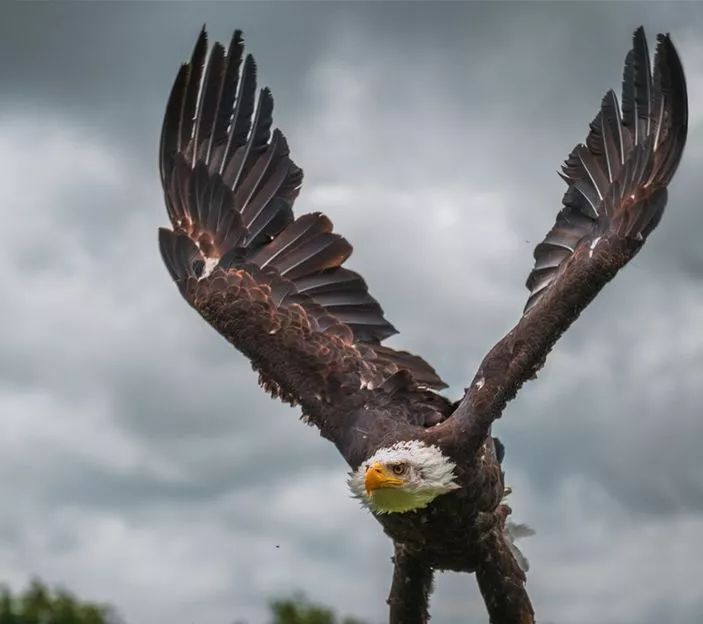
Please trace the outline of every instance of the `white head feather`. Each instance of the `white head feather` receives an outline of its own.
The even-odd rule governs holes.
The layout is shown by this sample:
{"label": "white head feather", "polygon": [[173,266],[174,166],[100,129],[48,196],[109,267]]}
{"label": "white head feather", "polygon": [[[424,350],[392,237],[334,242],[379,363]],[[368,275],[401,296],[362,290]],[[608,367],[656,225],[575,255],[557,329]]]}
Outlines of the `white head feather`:
{"label": "white head feather", "polygon": [[[375,513],[400,513],[424,508],[438,496],[460,488],[456,481],[454,472],[455,464],[443,454],[437,446],[429,446],[417,440],[398,442],[390,447],[380,449],[358,467],[356,471],[350,473],[348,484],[354,496]],[[401,464],[406,467],[406,472],[401,476],[404,482],[401,486],[390,488],[382,488],[367,494],[365,482],[366,474],[369,468],[377,462],[387,467]]]}

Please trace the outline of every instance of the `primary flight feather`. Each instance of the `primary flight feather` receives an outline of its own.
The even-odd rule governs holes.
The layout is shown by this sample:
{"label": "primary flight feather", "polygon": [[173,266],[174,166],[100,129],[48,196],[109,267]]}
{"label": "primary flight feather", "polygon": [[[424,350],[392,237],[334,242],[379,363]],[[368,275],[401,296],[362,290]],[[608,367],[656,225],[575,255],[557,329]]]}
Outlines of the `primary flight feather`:
{"label": "primary flight feather", "polygon": [[475,572],[493,623],[532,623],[535,617],[524,587],[524,560],[512,543],[501,463],[504,447],[491,436],[491,426],[522,384],[536,374],[555,342],[604,285],[637,253],[663,214],[667,188],[681,157],[687,132],[687,97],[683,69],[669,36],[658,35],[653,70],[643,29],[635,32],[623,75],[622,107],[611,90],[605,95],[585,141],[572,150],[561,171],[567,187],[556,223],[534,251],[535,265],[526,282],[530,294],[518,324],[488,353],[461,401],[454,403],[437,392],[446,385],[423,358],[382,344],[395,331],[360,275],[343,266],[353,248],[320,212],[295,216],[292,209],[303,180],[302,170],[291,160],[285,135],[272,127],[273,99],[269,89],[257,90],[257,70],[253,57],[244,55],[242,33],[236,30],[227,49],[217,43],[208,51],[206,31],[201,31],[190,60],[178,72],[166,109],[160,145],[160,171],[171,228],[159,230],[159,246],[166,265],[182,296],[206,321],[249,358],[267,392],[301,408],[306,419],[335,444],[352,469],[348,485],[377,518],[395,543],[395,572],[389,600],[392,624],[425,623],[433,568]]}

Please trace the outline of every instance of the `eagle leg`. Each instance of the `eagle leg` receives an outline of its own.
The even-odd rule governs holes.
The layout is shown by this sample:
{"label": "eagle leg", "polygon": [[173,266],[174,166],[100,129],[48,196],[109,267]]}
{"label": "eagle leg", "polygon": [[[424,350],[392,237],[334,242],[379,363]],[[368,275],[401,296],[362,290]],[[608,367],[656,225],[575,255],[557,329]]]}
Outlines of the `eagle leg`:
{"label": "eagle leg", "polygon": [[503,529],[503,522],[498,523],[482,537],[483,562],[475,571],[479,587],[489,614],[490,624],[535,624],[534,612],[525,587],[526,577],[514,555],[508,537]]}
{"label": "eagle leg", "polygon": [[429,597],[432,590],[433,570],[419,558],[413,555],[401,544],[395,542],[394,571],[390,593],[387,602],[390,607],[389,624],[426,624],[429,620],[428,607]]}

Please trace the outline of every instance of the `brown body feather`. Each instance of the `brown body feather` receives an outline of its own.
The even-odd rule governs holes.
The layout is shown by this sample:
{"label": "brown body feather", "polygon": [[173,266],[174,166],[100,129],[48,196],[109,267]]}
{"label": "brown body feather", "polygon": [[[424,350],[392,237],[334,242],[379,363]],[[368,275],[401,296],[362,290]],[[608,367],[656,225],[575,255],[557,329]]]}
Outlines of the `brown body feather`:
{"label": "brown body feather", "polygon": [[535,265],[526,283],[530,293],[521,321],[487,354],[461,402],[454,404],[434,391],[445,385],[424,359],[380,344],[395,332],[359,275],[341,266],[353,250],[325,216],[315,212],[294,219],[292,207],[302,181],[302,171],[290,160],[287,142],[280,131],[271,132],[273,100],[267,88],[256,97],[256,67],[251,55],[244,60],[241,33],[235,32],[227,52],[216,43],[206,64],[207,40],[203,30],[188,64],[181,66],[167,105],[160,146],[160,171],[172,230],[159,230],[161,254],[182,295],[213,327],[250,359],[266,391],[302,408],[312,424],[334,443],[353,469],[377,450],[402,440],[416,439],[439,446],[455,463],[459,488],[416,512],[376,516],[396,545],[395,572],[390,600],[392,624],[425,623],[433,568],[475,572],[493,623],[527,624],[533,622],[533,611],[524,588],[524,578],[503,531],[509,509],[503,502],[502,446],[490,437],[491,425],[525,381],[533,377],[557,339],[610,279],[637,253],[661,217],[666,200],[666,190],[681,157],[687,130],[686,84],[678,57],[669,37],[659,35],[653,73],[643,31],[637,29],[623,75],[622,111],[612,90],[606,94],[584,144],[573,149],[562,170],[568,187],[555,225],[535,250]]}

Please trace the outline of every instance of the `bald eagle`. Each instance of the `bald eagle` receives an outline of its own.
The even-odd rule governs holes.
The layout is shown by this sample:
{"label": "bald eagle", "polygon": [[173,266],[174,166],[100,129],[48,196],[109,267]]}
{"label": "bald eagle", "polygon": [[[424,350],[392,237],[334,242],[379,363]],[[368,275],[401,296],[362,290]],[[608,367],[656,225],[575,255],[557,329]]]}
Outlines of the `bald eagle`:
{"label": "bald eagle", "polygon": [[491,436],[491,426],[525,381],[535,376],[555,342],[608,281],[637,253],[662,216],[669,184],[681,158],[687,134],[687,92],[681,63],[668,35],[658,35],[653,70],[643,29],[637,29],[625,61],[621,106],[613,90],[605,95],[584,143],[573,148],[561,171],[567,187],[556,222],[534,252],[535,264],[527,280],[529,296],[519,322],[487,354],[461,400],[453,402],[438,392],[446,385],[423,358],[383,344],[395,331],[359,274],[343,266],[353,249],[321,212],[295,216],[292,209],[304,176],[292,160],[283,132],[272,128],[273,97],[267,88],[257,91],[255,61],[244,54],[242,34],[236,30],[227,49],[216,42],[209,51],[204,28],[187,63],[180,67],[167,104],[160,143],[160,172],[171,229],[158,230],[161,255],[182,296],[200,315],[250,360],[265,391],[301,408],[304,419],[335,445],[350,467],[349,486],[395,543],[394,572],[389,600],[391,624],[426,623],[433,569],[475,572],[492,623],[532,623],[535,616],[525,588],[525,574],[508,529],[501,444]]}

